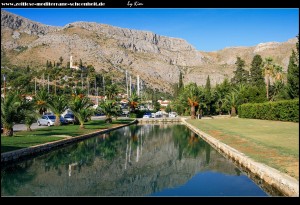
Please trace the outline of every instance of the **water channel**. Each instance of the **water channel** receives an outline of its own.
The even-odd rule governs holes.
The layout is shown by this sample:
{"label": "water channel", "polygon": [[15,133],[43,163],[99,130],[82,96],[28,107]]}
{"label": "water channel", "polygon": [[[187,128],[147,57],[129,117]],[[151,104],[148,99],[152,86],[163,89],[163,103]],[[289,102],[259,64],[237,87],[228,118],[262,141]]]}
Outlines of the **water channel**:
{"label": "water channel", "polygon": [[268,196],[268,194],[252,181],[246,174],[241,171],[230,161],[226,159],[201,138],[183,125],[177,124],[162,124],[158,125],[133,125],[116,130],[109,133],[100,135],[28,160],[1,168],[1,196]]}

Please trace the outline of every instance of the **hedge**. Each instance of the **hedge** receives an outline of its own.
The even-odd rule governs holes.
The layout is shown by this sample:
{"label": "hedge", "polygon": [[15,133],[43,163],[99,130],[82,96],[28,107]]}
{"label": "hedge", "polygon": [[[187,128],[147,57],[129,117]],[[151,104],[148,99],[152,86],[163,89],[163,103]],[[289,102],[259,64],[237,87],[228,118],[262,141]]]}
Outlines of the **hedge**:
{"label": "hedge", "polygon": [[269,120],[286,121],[299,122],[299,99],[294,99],[296,100],[284,100],[275,102],[257,103],[252,103],[242,104],[238,109],[239,117],[242,118],[247,118],[258,119]]}

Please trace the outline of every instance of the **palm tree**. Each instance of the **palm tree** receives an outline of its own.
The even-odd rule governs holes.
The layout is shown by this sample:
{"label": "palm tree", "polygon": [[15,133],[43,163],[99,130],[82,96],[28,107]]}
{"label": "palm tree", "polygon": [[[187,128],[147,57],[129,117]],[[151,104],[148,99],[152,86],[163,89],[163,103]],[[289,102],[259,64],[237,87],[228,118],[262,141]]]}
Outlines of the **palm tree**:
{"label": "palm tree", "polygon": [[138,104],[138,103],[140,100],[139,96],[135,93],[137,92],[132,92],[132,93],[130,97],[131,98],[128,98],[130,110],[130,112],[134,112]]}
{"label": "palm tree", "polygon": [[273,59],[269,57],[270,58],[265,58],[265,60],[263,64],[263,73],[265,77],[267,97],[268,101],[269,99],[269,89],[270,81],[270,77],[274,75],[274,69],[275,67],[273,63]]}
{"label": "palm tree", "polygon": [[106,87],[106,94],[108,99],[111,100],[118,94],[119,90],[119,89],[116,84],[112,84]]}
{"label": "palm tree", "polygon": [[50,108],[50,109],[54,114],[56,117],[54,125],[57,126],[59,126],[61,124],[60,121],[60,117],[61,113],[65,111],[67,108],[67,104],[66,100],[64,96],[62,96],[54,95],[50,97],[48,103],[45,105]]}
{"label": "palm tree", "polygon": [[32,131],[31,126],[34,122],[35,122],[39,115],[36,110],[36,102],[32,101],[34,100],[29,100],[24,97],[26,96],[23,96],[22,103],[22,109],[20,114],[21,114],[25,124],[27,128],[27,131]]}
{"label": "palm tree", "polygon": [[273,76],[275,81],[273,87],[273,94],[270,100],[272,101],[274,100],[278,100],[283,98],[284,100],[284,96],[281,95],[285,92],[281,92],[284,88],[284,79],[286,79],[286,75],[283,71],[283,68],[281,66],[277,65],[275,65],[274,70],[274,76]]}
{"label": "palm tree", "polygon": [[76,118],[79,120],[81,129],[84,129],[84,121],[88,118],[93,115],[93,111],[90,107],[93,105],[89,98],[83,95],[84,94],[80,94],[78,95],[74,95],[69,103],[69,107],[72,111]]}
{"label": "palm tree", "polygon": [[191,115],[191,119],[195,119],[196,109],[195,107],[199,105],[198,98],[198,88],[196,84],[194,83],[192,84],[190,84],[185,87],[186,93],[187,91],[187,98],[189,107],[190,105]]}
{"label": "palm tree", "polygon": [[225,104],[231,108],[230,116],[236,116],[236,110],[238,106],[240,101],[238,97],[238,94],[235,92],[233,91],[231,92],[225,96]]}
{"label": "palm tree", "polygon": [[100,107],[102,111],[106,116],[106,118],[105,122],[110,123],[112,122],[112,116],[117,116],[117,107],[120,107],[118,106],[117,106],[115,101],[111,100],[105,100],[107,101],[102,101],[100,105]]}
{"label": "palm tree", "polygon": [[46,113],[47,107],[47,103],[49,100],[49,96],[48,92],[44,89],[43,89],[37,93],[34,98],[34,102],[35,102],[40,114],[43,115],[45,111]]}
{"label": "palm tree", "polygon": [[18,92],[8,92],[5,96],[5,98],[1,98],[1,122],[3,125],[3,132],[4,136],[13,136],[13,128],[14,122],[18,121],[19,118],[20,120],[20,113],[22,106],[22,104],[20,96]]}

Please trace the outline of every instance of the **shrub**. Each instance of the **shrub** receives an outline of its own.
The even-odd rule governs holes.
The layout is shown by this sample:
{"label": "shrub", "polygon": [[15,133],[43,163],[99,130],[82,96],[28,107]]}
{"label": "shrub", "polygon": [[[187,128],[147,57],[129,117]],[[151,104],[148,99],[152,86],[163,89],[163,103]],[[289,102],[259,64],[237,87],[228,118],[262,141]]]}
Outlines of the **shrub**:
{"label": "shrub", "polygon": [[269,120],[286,121],[299,122],[299,99],[294,99],[296,100],[284,100],[275,102],[257,103],[249,103],[239,106],[239,117],[242,118],[249,118],[258,119]]}

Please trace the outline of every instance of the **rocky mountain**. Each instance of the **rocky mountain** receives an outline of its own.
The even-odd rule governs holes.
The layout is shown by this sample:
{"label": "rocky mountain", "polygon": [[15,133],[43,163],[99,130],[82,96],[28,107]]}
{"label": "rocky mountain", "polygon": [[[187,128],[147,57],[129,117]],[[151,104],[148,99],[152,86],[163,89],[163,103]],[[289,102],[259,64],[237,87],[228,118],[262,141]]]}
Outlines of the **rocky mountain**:
{"label": "rocky mountain", "polygon": [[45,67],[46,61],[58,61],[59,57],[63,56],[65,66],[72,55],[74,62],[79,62],[80,58],[87,65],[93,65],[97,71],[103,70],[108,71],[115,71],[116,74],[115,78],[124,78],[126,69],[135,80],[135,75],[139,75],[146,85],[159,90],[168,92],[172,92],[172,84],[178,82],[179,74],[180,70],[184,75],[183,83],[195,82],[199,85],[204,85],[209,74],[212,84],[222,82],[224,78],[231,78],[235,69],[235,63],[237,55],[246,60],[248,70],[252,59],[255,54],[259,54],[263,57],[271,57],[286,70],[291,52],[291,50],[295,48],[296,38],[290,39],[289,41],[281,43],[275,42],[263,43],[250,47],[240,47],[226,48],[222,50],[214,52],[204,52],[196,50],[192,45],[182,39],[161,36],[151,32],[116,27],[108,25],[91,22],[76,22],[67,24],[63,27],[59,27],[44,25],[16,15],[3,10],[1,10],[1,53],[5,53],[11,64],[35,67]]}

